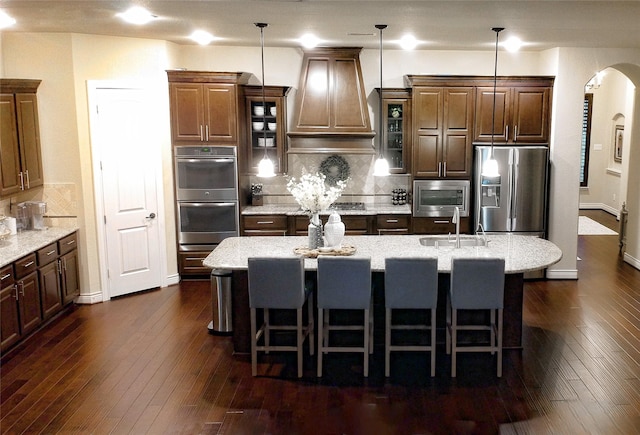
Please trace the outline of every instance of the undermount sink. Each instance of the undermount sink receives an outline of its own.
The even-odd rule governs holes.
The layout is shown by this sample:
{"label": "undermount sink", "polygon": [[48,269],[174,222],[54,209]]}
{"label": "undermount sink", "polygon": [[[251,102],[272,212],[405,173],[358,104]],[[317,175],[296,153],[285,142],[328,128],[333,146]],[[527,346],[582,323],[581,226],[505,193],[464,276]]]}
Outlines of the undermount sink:
{"label": "undermount sink", "polygon": [[[436,235],[434,236],[427,236],[419,239],[421,245],[439,248],[440,247],[456,247],[456,239],[455,235]],[[460,236],[460,247],[481,247],[487,245],[487,239],[473,235],[468,235],[466,236]]]}

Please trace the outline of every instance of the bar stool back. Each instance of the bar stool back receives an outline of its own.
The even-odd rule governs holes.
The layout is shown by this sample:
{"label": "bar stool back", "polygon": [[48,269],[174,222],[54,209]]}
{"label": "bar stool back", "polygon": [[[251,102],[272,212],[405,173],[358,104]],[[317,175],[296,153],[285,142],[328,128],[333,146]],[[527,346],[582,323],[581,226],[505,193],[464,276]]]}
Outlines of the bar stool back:
{"label": "bar stool back", "polygon": [[[313,291],[311,287],[305,285],[304,260],[296,257],[286,258],[248,258],[248,278],[249,300],[251,327],[251,349],[252,375],[257,376],[257,351],[263,351],[267,353],[274,351],[297,351],[297,364],[298,378],[303,376],[303,346],[305,339],[309,336],[309,351],[312,356],[314,352],[314,328],[312,295]],[[269,309],[290,309],[296,311],[296,324],[270,324]],[[296,331],[296,345],[271,345],[271,331]],[[257,326],[256,309],[263,309],[263,322],[258,330]],[[303,307],[306,301],[308,308],[308,317],[307,324],[303,326]],[[259,345],[261,337],[264,344]]]}
{"label": "bar stool back", "polygon": [[[497,353],[497,376],[502,377],[502,342],[505,265],[504,259],[490,258],[454,258],[452,261],[450,289],[447,300],[447,353],[451,353],[451,376],[456,377],[456,357],[458,352],[486,352]],[[489,331],[490,335],[490,345],[477,345],[459,346],[457,333],[462,330]],[[458,325],[458,310],[490,310],[490,324]]]}
{"label": "bar stool back", "polygon": [[[431,353],[431,376],[435,375],[436,312],[438,287],[438,279],[437,258],[387,258],[385,264],[385,376],[390,377],[390,352],[395,351],[426,351]],[[394,309],[429,310],[430,324],[406,324],[408,323],[397,324],[393,323],[393,313]],[[396,343],[392,338],[392,331],[430,331],[430,339],[428,345]]]}
{"label": "bar stool back", "polygon": [[[318,355],[317,376],[322,377],[322,359],[324,353],[333,352],[362,352],[364,356],[363,376],[368,377],[369,354],[373,351],[372,328],[371,265],[370,258],[337,257],[319,257],[317,272],[317,291],[318,321],[320,325],[318,339]],[[363,330],[364,342],[363,346],[329,345],[329,331]],[[330,310],[347,310],[363,310],[364,314],[363,323],[359,325],[330,324]]]}

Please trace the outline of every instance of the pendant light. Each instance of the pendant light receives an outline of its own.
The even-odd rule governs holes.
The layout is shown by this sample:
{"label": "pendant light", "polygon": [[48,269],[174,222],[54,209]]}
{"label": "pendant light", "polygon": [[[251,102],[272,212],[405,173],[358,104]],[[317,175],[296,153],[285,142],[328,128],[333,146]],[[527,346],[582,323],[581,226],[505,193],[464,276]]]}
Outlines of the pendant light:
{"label": "pendant light", "polygon": [[269,159],[266,144],[266,135],[267,137],[266,128],[267,124],[266,120],[267,106],[266,108],[265,87],[264,62],[264,29],[269,25],[266,23],[254,23],[260,30],[261,54],[261,65],[262,87],[263,126],[263,140],[264,154],[263,158],[259,163],[257,176],[265,178],[274,177],[275,175],[273,162]]}
{"label": "pendant light", "polygon": [[389,176],[389,164],[383,153],[383,127],[382,123],[383,119],[383,111],[382,82],[383,70],[382,72],[383,62],[382,58],[383,50],[383,44],[382,46],[383,38],[382,34],[384,29],[387,28],[387,24],[378,24],[374,26],[379,30],[380,40],[379,56],[380,62],[380,81],[379,104],[379,132],[378,157],[374,166],[374,176]]}
{"label": "pendant light", "polygon": [[494,157],[494,146],[495,124],[496,97],[497,79],[498,44],[499,38],[499,33],[505,28],[497,27],[491,28],[496,34],[495,52],[494,71],[493,94],[492,126],[491,135],[491,145],[489,158],[484,162],[481,175],[486,178],[490,178],[495,179],[500,177],[498,164]]}

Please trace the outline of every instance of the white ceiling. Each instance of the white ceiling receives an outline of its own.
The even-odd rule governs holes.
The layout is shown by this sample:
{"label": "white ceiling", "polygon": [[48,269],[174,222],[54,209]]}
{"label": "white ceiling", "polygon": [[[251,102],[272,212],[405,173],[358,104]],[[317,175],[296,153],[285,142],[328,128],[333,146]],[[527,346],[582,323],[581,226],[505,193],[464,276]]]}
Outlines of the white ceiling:
{"label": "white ceiling", "polygon": [[[184,1],[152,0],[114,1],[0,0],[0,7],[19,22],[2,32],[67,32],[160,39],[182,44],[194,44],[188,37],[194,29],[203,29],[222,39],[211,44],[252,46],[260,44],[259,30],[254,26],[254,22],[266,22],[265,46],[298,46],[296,39],[306,32],[312,32],[322,39],[325,46],[359,46],[367,48],[378,47],[380,37],[374,24],[388,24],[384,34],[385,48],[395,48],[393,43],[406,33],[413,33],[419,41],[421,49],[468,50],[494,49],[495,37],[491,27],[506,27],[500,35],[501,40],[514,35],[525,41],[525,50],[541,50],[557,47],[640,48],[640,1],[555,1],[551,0],[515,1],[467,1],[319,0],[231,0],[200,0]],[[157,16],[157,20],[145,26],[133,26],[124,23],[114,15],[134,4],[143,5]]]}

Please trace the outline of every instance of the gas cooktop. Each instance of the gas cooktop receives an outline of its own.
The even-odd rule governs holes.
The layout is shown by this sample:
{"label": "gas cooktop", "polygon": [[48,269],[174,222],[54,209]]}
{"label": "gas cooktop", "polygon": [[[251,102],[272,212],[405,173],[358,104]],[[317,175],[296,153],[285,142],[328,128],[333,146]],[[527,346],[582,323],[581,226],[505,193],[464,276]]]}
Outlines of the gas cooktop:
{"label": "gas cooktop", "polygon": [[329,206],[329,210],[365,210],[365,206],[364,202],[336,202]]}

